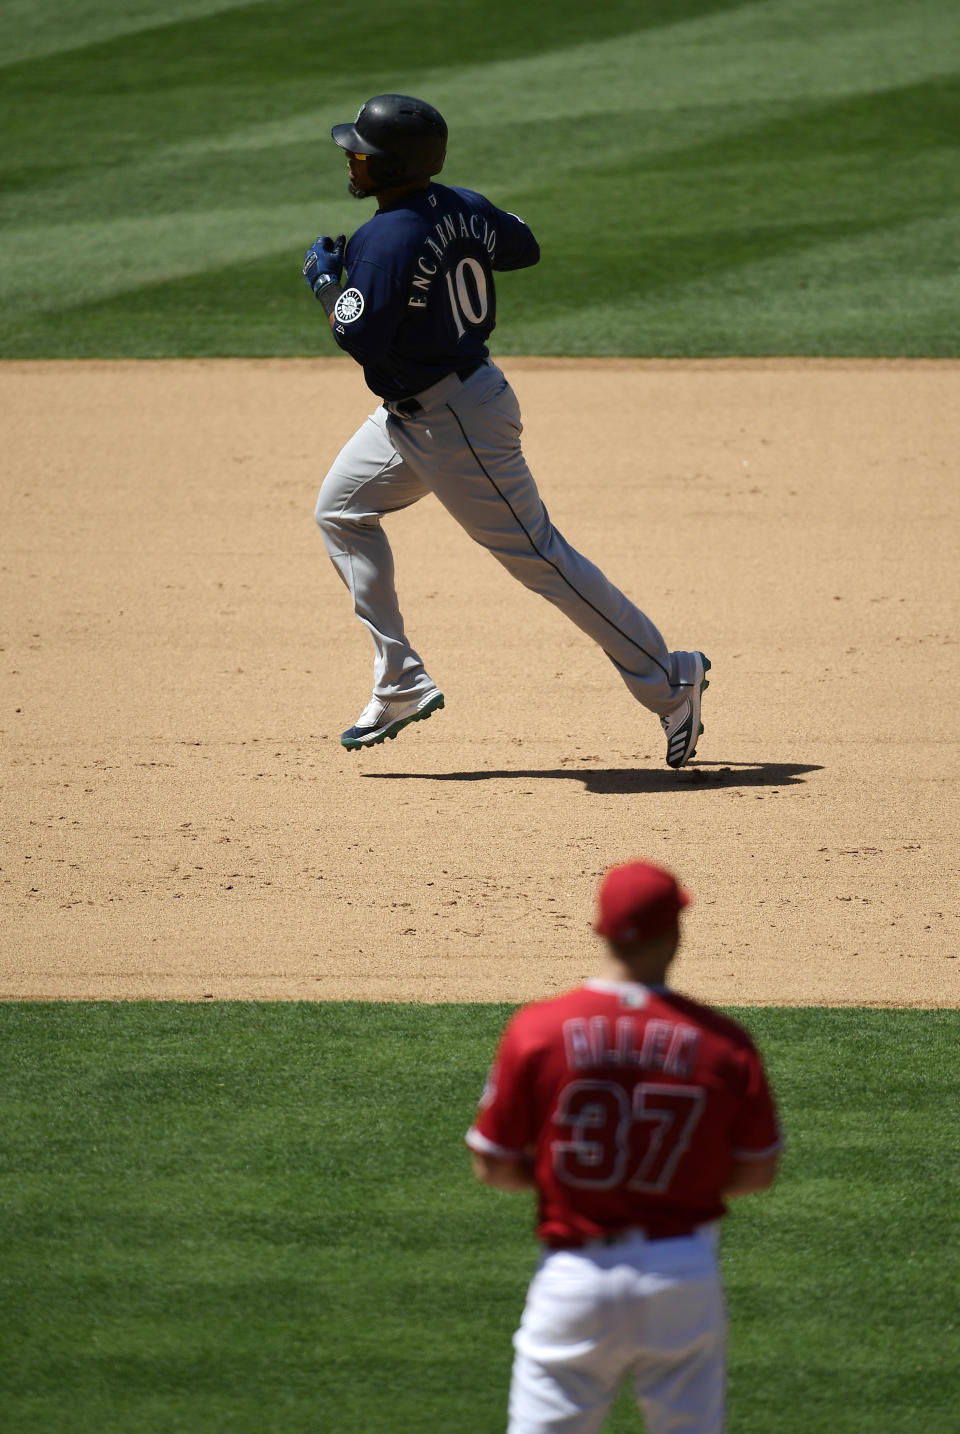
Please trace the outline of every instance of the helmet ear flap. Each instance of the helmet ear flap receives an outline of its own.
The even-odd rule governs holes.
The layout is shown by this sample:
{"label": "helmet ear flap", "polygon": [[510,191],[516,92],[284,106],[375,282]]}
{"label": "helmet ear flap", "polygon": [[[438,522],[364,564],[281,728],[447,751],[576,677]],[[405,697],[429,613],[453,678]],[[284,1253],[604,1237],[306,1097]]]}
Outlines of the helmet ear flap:
{"label": "helmet ear flap", "polygon": [[402,162],[390,155],[378,155],[372,154],[367,156],[367,173],[372,183],[380,189],[401,181],[403,177],[402,171],[403,167]]}

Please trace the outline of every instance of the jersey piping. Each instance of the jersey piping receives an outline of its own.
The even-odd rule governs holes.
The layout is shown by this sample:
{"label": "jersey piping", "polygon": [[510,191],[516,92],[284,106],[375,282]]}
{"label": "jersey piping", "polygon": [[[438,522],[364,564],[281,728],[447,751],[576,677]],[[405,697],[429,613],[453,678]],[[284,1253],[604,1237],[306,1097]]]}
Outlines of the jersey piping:
{"label": "jersey piping", "polygon": [[754,1161],[762,1161],[779,1152],[783,1147],[783,1138],[778,1138],[773,1144],[762,1150],[753,1150],[733,1149],[730,1153],[737,1159],[745,1162]]}
{"label": "jersey piping", "polygon": [[521,1159],[527,1153],[523,1150],[513,1149],[501,1146],[490,1140],[479,1132],[475,1127],[471,1127],[465,1138],[469,1147],[478,1153],[496,1158],[515,1160]]}
{"label": "jersey piping", "polygon": [[649,985],[643,982],[626,980],[621,981],[610,978],[595,977],[586,979],[582,984],[585,988],[607,994],[614,994],[629,993],[634,996],[646,999],[651,992],[656,993],[666,992],[669,988],[664,984]]}

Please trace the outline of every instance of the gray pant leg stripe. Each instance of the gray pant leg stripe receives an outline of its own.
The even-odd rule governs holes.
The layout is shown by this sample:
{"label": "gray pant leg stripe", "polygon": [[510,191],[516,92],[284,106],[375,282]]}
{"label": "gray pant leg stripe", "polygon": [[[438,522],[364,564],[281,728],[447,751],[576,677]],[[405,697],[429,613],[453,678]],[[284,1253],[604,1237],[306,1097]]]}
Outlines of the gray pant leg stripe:
{"label": "gray pant leg stripe", "polygon": [[[457,414],[449,405],[445,405],[456,421],[466,444],[479,468],[501,500],[505,504],[536,555],[556,572],[561,579],[579,599],[606,622],[628,642],[635,646],[670,679],[669,672],[658,659],[648,652],[628,634],[624,632],[604,613],[577,589],[567,576],[544,554],[538,549],[531,535],[505,495],[498,487],[495,480],[485,467],[473,446]],[[630,675],[642,678],[643,674],[630,672],[630,669],[622,668]]]}

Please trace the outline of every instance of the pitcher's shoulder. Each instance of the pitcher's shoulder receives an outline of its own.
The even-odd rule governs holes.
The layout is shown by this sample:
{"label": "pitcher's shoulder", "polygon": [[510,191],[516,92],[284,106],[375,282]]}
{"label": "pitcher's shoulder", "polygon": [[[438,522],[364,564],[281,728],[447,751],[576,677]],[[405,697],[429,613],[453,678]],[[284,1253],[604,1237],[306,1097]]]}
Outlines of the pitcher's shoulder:
{"label": "pitcher's shoulder", "polygon": [[747,1029],[735,1020],[716,1008],[693,998],[671,990],[661,993],[661,999],[675,1015],[681,1015],[704,1030],[734,1045],[754,1048],[755,1042]]}

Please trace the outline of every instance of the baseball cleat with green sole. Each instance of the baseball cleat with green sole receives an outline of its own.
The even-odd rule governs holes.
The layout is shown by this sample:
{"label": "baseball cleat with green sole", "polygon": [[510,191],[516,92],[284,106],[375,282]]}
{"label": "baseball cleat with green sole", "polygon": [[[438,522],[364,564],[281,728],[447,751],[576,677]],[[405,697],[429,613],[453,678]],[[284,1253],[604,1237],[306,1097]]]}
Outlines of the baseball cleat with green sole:
{"label": "baseball cleat with green sole", "polygon": [[389,700],[373,697],[354,725],[341,734],[341,743],[347,750],[356,750],[373,746],[395,738],[402,729],[411,723],[424,720],[444,706],[444,695],[435,689],[429,692],[417,694],[411,698]]}

